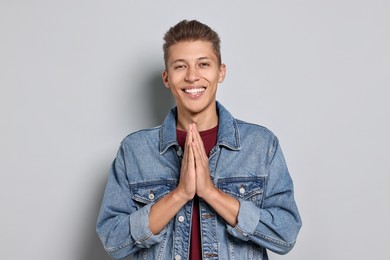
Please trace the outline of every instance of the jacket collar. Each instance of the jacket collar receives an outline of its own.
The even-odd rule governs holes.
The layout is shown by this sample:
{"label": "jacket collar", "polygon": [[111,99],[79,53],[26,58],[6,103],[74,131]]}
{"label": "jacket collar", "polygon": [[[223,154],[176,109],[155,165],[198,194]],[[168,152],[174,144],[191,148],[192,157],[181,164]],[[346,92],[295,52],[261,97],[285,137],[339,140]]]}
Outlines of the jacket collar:
{"label": "jacket collar", "polygon": [[[219,122],[217,142],[217,146],[224,146],[230,149],[235,150],[240,150],[241,148],[239,130],[238,132],[237,122],[227,110],[216,100],[216,105],[219,118]],[[169,112],[162,125],[160,129],[159,136],[159,151],[161,155],[166,152],[169,147],[174,145],[178,146],[176,134],[176,130],[177,108],[175,107]]]}

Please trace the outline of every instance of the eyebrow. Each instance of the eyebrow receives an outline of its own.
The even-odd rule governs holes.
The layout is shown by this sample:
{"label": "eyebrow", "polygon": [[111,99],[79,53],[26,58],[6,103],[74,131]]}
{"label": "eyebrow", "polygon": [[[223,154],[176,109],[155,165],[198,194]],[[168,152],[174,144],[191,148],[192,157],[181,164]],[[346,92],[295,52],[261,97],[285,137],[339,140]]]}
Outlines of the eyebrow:
{"label": "eyebrow", "polygon": [[[206,57],[201,57],[197,58],[197,61],[208,60],[210,60],[210,58],[205,56]],[[172,64],[179,62],[186,62],[186,60],[184,59],[177,59],[173,61]]]}

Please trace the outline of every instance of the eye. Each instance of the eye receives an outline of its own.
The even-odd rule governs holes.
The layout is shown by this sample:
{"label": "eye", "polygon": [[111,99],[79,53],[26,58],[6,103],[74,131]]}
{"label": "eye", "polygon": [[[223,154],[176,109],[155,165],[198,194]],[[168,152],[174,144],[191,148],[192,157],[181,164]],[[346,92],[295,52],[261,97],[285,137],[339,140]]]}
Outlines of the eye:
{"label": "eye", "polygon": [[206,68],[210,66],[210,63],[206,62],[202,62],[198,65],[202,68]]}
{"label": "eye", "polygon": [[177,70],[184,69],[185,67],[185,65],[183,64],[176,64],[175,66],[174,64],[174,69]]}

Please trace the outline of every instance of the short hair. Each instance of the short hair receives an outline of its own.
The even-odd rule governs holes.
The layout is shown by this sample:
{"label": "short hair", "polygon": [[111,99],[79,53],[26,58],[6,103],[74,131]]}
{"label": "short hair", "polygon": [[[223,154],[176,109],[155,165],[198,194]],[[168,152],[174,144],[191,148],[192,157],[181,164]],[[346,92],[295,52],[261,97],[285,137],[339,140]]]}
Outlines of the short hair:
{"label": "short hair", "polygon": [[217,33],[208,26],[196,20],[182,20],[167,31],[164,36],[164,42],[163,46],[164,58],[165,65],[167,68],[167,63],[169,51],[169,48],[173,45],[180,42],[187,41],[196,41],[198,40],[210,42],[212,46],[214,52],[217,57],[218,65],[221,65],[220,40],[220,38]]}

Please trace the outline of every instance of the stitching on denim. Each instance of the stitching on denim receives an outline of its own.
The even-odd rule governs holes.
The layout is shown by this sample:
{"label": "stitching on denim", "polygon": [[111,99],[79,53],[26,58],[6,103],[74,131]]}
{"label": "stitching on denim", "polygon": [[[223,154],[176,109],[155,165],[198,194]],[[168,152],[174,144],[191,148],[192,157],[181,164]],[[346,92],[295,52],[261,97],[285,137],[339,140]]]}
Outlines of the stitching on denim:
{"label": "stitching on denim", "polygon": [[[246,232],[237,225],[234,227],[243,237],[247,237],[249,240],[249,237],[252,235]],[[246,235],[247,236],[244,235],[245,233]]]}
{"label": "stitching on denim", "polygon": [[120,250],[130,245],[131,244],[131,240],[128,241],[119,246],[110,248],[106,247],[105,250],[106,248],[107,252],[115,252]]}
{"label": "stitching on denim", "polygon": [[145,241],[151,237],[152,236],[152,232],[149,233],[145,236],[140,238],[137,242],[137,243],[141,243]]}
{"label": "stitching on denim", "polygon": [[237,149],[241,149],[241,145],[240,134],[238,126],[237,121],[234,119],[233,123],[235,131],[235,136],[237,147]]}
{"label": "stitching on denim", "polygon": [[289,248],[293,247],[295,243],[295,241],[294,241],[290,243],[285,242],[271,237],[265,235],[257,232],[255,230],[255,235],[275,244]]}
{"label": "stitching on denim", "polygon": [[245,233],[237,224],[234,228],[240,233],[243,235]]}
{"label": "stitching on denim", "polygon": [[[167,239],[167,235],[165,232],[163,239],[160,244],[161,244],[160,249],[158,254],[159,258],[160,259],[161,259],[164,252],[164,247],[165,249]],[[169,223],[168,224],[169,226]]]}
{"label": "stitching on denim", "polygon": [[133,182],[129,183],[129,184],[132,189],[137,188],[143,188],[158,185],[177,185],[177,180],[175,179],[166,179],[164,180],[158,180],[139,182]]}
{"label": "stitching on denim", "polygon": [[268,155],[269,159],[268,165],[270,165],[274,159],[274,158],[276,155],[277,150],[280,149],[279,145],[279,141],[277,137],[276,136],[272,136],[275,138],[273,138],[271,146],[270,146]]}
{"label": "stitching on denim", "polygon": [[[286,247],[286,248],[290,248],[294,246],[295,242],[296,241],[294,241],[290,243],[285,242],[271,237],[265,235],[261,233],[255,231],[253,235],[256,236],[257,236],[275,244]],[[233,227],[242,235],[247,232],[242,230],[239,226],[235,226],[237,227]],[[249,234],[248,235],[249,237]]]}

